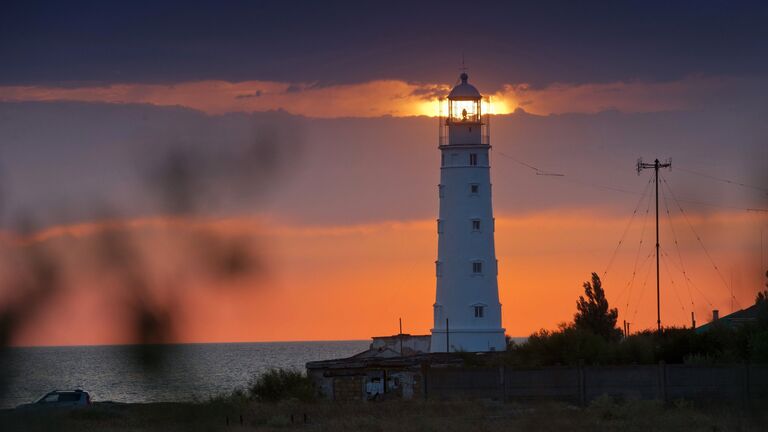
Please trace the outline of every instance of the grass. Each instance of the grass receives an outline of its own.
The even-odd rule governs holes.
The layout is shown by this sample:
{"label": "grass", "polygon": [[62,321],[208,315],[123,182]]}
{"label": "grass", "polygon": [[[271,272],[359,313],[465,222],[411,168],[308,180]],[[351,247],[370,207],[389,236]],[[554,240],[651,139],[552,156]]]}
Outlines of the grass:
{"label": "grass", "polygon": [[302,402],[295,400],[267,403],[237,397],[229,399],[221,397],[209,401],[194,403],[118,404],[98,404],[88,409],[67,412],[29,413],[10,411],[0,412],[0,430],[7,431],[185,431],[291,431],[296,430],[331,431],[473,431],[592,431],[596,430],[628,432],[639,431],[764,431],[768,425],[768,403],[757,404],[748,410],[722,404],[701,406],[686,402],[663,404],[653,401],[618,401],[608,397],[598,398],[585,408],[555,402],[522,404],[485,401],[389,401],[373,403],[336,403],[328,401]]}
{"label": "grass", "polygon": [[302,371],[287,369],[272,369],[257,377],[249,386],[248,393],[252,399],[270,402],[275,402],[290,399],[297,399],[306,402],[313,400],[315,396],[316,391],[311,380]]}

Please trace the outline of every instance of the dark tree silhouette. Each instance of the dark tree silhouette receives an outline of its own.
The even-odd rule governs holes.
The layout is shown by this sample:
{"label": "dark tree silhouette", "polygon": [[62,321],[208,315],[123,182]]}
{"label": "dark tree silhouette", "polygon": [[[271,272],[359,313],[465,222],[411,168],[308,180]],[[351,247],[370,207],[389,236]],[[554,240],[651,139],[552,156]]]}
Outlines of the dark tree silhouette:
{"label": "dark tree silhouette", "polygon": [[[756,297],[755,304],[764,304],[768,299],[768,289],[766,289],[759,292],[758,293]],[[766,288],[768,288],[768,280],[767,280],[765,284]],[[766,279],[768,279],[768,275],[768,271],[766,271]]]}
{"label": "dark tree silhouette", "polygon": [[616,308],[610,309],[599,276],[593,272],[591,284],[589,281],[583,283],[585,296],[580,296],[577,302],[577,312],[574,317],[574,324],[577,329],[587,330],[605,338],[607,340],[617,340],[621,335],[620,330],[616,328],[616,324],[618,316],[618,311]]}

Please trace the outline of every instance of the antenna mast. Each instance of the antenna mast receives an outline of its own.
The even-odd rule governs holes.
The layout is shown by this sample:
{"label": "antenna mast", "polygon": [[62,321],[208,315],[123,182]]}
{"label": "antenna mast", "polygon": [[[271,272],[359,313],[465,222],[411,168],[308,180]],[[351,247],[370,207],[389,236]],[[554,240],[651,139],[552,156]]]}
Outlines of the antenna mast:
{"label": "antenna mast", "polygon": [[659,184],[658,180],[659,168],[671,168],[671,159],[668,159],[666,162],[662,163],[657,159],[652,163],[644,163],[641,158],[637,160],[637,171],[639,175],[642,170],[653,168],[654,170],[655,196],[655,211],[656,233],[656,284],[657,316],[657,330],[660,337],[662,331],[660,313],[660,295],[659,256],[659,202],[658,200]]}

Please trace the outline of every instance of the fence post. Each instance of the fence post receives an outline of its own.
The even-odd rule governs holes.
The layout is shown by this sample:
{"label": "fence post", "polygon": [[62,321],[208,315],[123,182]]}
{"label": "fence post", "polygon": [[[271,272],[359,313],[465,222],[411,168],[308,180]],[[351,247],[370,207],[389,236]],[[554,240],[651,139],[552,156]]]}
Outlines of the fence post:
{"label": "fence post", "polygon": [[667,374],[665,361],[661,360],[658,365],[657,381],[658,383],[658,393],[657,397],[663,402],[667,402]]}
{"label": "fence post", "polygon": [[430,368],[428,363],[425,362],[421,364],[422,383],[422,387],[423,397],[425,401],[428,399],[428,377]]}
{"label": "fence post", "polygon": [[750,376],[750,366],[749,362],[745,362],[744,367],[744,405],[750,408],[751,404],[751,399]]}
{"label": "fence post", "polygon": [[578,366],[578,394],[579,402],[582,407],[586,406],[586,382],[585,378],[584,361],[579,359]]}
{"label": "fence post", "polygon": [[506,387],[506,380],[505,367],[506,366],[502,365],[499,367],[499,371],[500,377],[499,381],[501,388],[501,392],[500,390],[502,402],[507,400]]}

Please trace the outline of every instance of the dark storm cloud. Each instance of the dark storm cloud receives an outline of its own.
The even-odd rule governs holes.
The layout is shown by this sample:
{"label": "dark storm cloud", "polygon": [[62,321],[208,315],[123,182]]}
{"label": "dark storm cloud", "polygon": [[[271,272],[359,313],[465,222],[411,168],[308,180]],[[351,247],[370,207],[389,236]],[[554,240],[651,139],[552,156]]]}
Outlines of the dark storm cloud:
{"label": "dark storm cloud", "polygon": [[254,91],[256,92],[245,94],[240,94],[234,97],[237,99],[244,99],[257,97],[261,97],[262,93],[261,90]]}
{"label": "dark storm cloud", "polygon": [[236,81],[253,79],[296,82],[343,83],[388,78],[425,82],[445,82],[454,79],[463,52],[472,71],[482,75],[488,86],[520,81],[541,85],[553,82],[600,82],[622,80],[666,80],[694,74],[762,74],[768,69],[764,48],[768,43],[768,4],[759,2],[692,1],[688,2],[517,2],[493,3],[461,1],[417,2],[189,2],[22,2],[4,3],[0,17],[0,85],[52,83],[71,86],[73,82],[174,82],[208,79]]}

